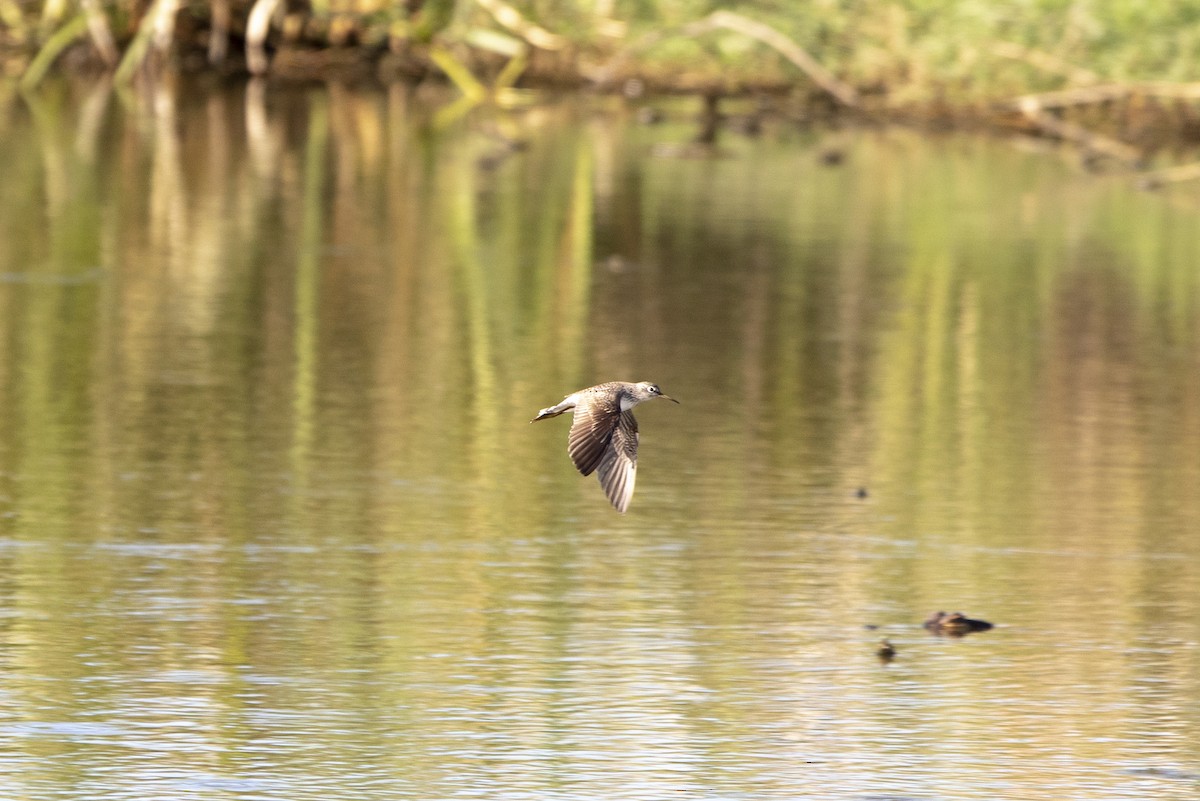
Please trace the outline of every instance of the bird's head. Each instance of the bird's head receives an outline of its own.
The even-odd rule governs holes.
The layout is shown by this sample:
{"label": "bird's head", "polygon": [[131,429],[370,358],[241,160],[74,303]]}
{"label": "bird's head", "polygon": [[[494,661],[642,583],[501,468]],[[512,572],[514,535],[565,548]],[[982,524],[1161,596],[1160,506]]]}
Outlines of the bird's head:
{"label": "bird's head", "polygon": [[676,403],[680,402],[663,393],[658,385],[651,382],[639,382],[636,386],[636,395],[638,402],[642,402],[656,398],[662,398]]}

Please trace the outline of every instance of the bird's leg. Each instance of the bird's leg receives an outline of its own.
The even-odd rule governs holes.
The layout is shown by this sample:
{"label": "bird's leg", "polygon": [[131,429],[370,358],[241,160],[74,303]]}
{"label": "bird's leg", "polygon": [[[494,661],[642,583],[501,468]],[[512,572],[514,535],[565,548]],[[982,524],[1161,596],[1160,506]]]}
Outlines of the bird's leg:
{"label": "bird's leg", "polygon": [[533,422],[558,416],[575,407],[575,401],[566,400],[554,406],[541,409],[536,417],[529,422]]}

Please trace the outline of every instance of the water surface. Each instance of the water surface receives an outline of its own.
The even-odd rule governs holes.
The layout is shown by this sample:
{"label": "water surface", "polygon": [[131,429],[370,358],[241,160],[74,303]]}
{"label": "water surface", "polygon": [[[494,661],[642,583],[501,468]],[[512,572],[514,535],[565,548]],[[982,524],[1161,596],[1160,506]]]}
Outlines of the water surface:
{"label": "water surface", "polygon": [[[0,529],[0,796],[33,800],[110,799],[1192,799],[1200,785],[1200,210],[1188,192],[1138,193],[1125,176],[1086,174],[1054,149],[1001,140],[889,130],[823,130],[772,118],[759,138],[724,133],[715,155],[665,149],[695,135],[692,106],[671,106],[665,124],[639,127],[633,110],[609,101],[550,98],[521,109],[449,114],[448,98],[404,91],[167,88],[123,97],[100,87],[58,86],[4,107],[0,128]],[[642,406],[639,486],[629,515],[617,515],[565,457],[567,418],[528,425],[535,412],[581,386],[612,379],[653,379],[683,403]],[[930,636],[919,623],[935,609],[961,609],[999,625],[963,639]],[[888,665],[873,653],[882,635],[900,650]]]}

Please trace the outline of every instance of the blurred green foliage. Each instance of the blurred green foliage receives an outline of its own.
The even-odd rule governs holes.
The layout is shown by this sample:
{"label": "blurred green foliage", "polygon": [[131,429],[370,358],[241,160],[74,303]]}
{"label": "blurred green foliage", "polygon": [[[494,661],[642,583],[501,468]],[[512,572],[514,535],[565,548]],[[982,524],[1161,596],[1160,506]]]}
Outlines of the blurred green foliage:
{"label": "blurred green foliage", "polygon": [[[430,42],[461,46],[463,59],[484,61],[495,56],[471,44],[483,28],[526,37],[535,50],[540,46],[526,35],[529,25],[553,34],[567,45],[555,54],[555,67],[588,78],[599,72],[611,78],[613,62],[621,64],[618,76],[637,75],[669,87],[804,84],[804,76],[778,52],[735,31],[689,31],[689,27],[716,11],[731,11],[769,27],[794,42],[841,79],[865,91],[886,92],[896,102],[951,98],[968,101],[1103,81],[1192,81],[1200,59],[1200,3],[1115,0],[816,0],[805,4],[771,0],[719,1],[711,0],[456,0],[330,0],[290,15],[339,20],[341,26],[317,25],[311,31],[356,31],[350,39],[319,41],[323,33],[310,33],[306,46],[353,44],[388,42],[391,51],[420,49]],[[101,4],[50,0],[32,4],[0,0],[0,45],[24,53],[26,60],[52,40],[54,32],[76,20],[77,35],[87,40],[77,23],[79,13],[102,13],[122,47],[130,44],[140,20],[151,14],[150,0],[113,0]],[[199,45],[222,0],[193,0],[182,5],[175,47]],[[252,2],[233,0],[231,33],[235,42]],[[271,35],[277,45],[283,40],[283,16],[278,17]]]}

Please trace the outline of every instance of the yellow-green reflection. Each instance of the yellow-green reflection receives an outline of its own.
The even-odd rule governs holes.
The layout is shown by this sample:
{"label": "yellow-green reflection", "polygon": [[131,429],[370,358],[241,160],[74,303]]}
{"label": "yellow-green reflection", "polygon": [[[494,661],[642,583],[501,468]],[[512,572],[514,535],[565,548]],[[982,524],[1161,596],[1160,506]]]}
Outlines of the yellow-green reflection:
{"label": "yellow-green reflection", "polygon": [[[465,785],[491,796],[651,797],[700,788],[750,797],[937,793],[949,797],[1187,797],[1197,772],[1200,402],[1195,213],[1180,197],[1137,194],[1120,178],[1080,175],[1054,157],[995,141],[871,132],[839,134],[845,165],[820,164],[821,135],[779,124],[758,141],[725,136],[720,159],[656,158],[653,144],[692,136],[689,122],[639,129],[619,108],[562,101],[509,113],[483,108],[445,126],[435,98],[334,88],[288,94],[254,83],[225,93],[108,97],[107,90],[56,87],[7,112],[0,139],[11,166],[0,186],[0,562],[0,655],[6,670],[1,795],[37,799],[129,793],[443,798]],[[657,380],[684,404],[642,408],[642,471],[631,514],[620,518],[565,458],[566,420],[528,426],[536,409],[589,382],[612,378]],[[934,639],[916,625],[935,608],[960,608],[1003,625],[963,641]],[[881,669],[864,623],[879,624],[900,651]]]}

